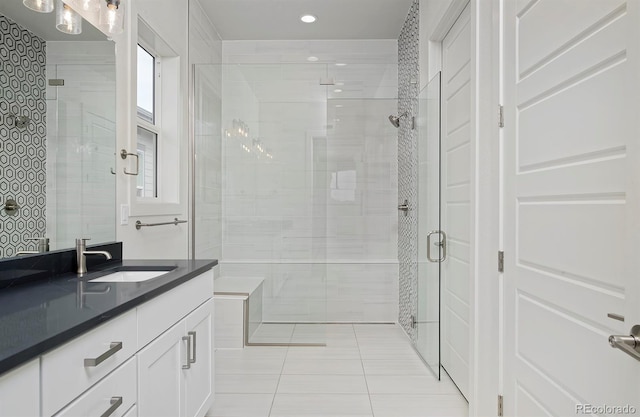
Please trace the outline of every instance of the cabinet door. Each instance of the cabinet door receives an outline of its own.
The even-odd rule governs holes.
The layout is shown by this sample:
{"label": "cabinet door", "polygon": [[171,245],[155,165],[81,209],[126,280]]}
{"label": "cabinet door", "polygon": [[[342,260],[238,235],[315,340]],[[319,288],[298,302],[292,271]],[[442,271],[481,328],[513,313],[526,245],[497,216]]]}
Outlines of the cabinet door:
{"label": "cabinet door", "polygon": [[186,332],[184,319],[165,332],[138,353],[138,378],[139,382],[138,395],[138,417],[184,417],[184,406],[183,402],[184,394],[183,371],[181,367],[187,363],[185,343],[182,339]]}
{"label": "cabinet door", "polygon": [[213,401],[213,374],[212,370],[213,364],[212,316],[213,310],[213,300],[210,299],[186,317],[187,334],[191,339],[190,368],[184,370],[183,374],[185,379],[186,390],[186,417],[201,417],[205,415]]}
{"label": "cabinet door", "polygon": [[36,359],[24,365],[3,375],[0,379],[0,416],[25,417],[31,417],[39,415],[40,403],[40,386],[39,359]]}

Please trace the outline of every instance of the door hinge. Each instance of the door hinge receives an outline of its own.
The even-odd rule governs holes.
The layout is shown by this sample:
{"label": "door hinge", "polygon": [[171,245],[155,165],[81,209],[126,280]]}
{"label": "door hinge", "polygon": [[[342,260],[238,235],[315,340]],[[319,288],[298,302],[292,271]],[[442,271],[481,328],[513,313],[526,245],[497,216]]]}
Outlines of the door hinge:
{"label": "door hinge", "polygon": [[416,328],[417,322],[416,317],[413,315],[412,314],[410,318],[411,320],[411,328]]}
{"label": "door hinge", "polygon": [[498,416],[504,416],[503,405],[503,397],[502,395],[498,395]]}
{"label": "door hinge", "polygon": [[504,253],[503,251],[499,251],[498,254],[498,272],[504,272]]}
{"label": "door hinge", "polygon": [[500,128],[504,127],[504,107],[503,105],[499,105],[498,108],[498,125]]}

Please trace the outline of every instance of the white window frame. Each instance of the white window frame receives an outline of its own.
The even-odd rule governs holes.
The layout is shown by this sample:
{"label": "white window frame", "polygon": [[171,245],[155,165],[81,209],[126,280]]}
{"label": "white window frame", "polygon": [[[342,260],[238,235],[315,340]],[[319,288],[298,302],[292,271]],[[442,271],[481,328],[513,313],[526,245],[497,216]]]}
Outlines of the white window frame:
{"label": "white window frame", "polygon": [[[166,215],[180,215],[184,210],[181,203],[180,178],[182,158],[180,140],[182,132],[181,116],[183,103],[180,88],[182,78],[181,69],[181,58],[164,39],[162,39],[139,15],[138,20],[138,37],[131,44],[135,49],[136,58],[133,63],[132,73],[135,77],[136,88],[134,88],[135,105],[133,110],[135,123],[134,131],[134,145],[137,150],[137,127],[151,131],[157,135],[156,156],[156,191],[157,197],[137,197],[137,180],[131,181],[130,192],[131,216]],[[154,110],[154,124],[138,117],[137,96],[137,48],[138,44],[155,57]]]}

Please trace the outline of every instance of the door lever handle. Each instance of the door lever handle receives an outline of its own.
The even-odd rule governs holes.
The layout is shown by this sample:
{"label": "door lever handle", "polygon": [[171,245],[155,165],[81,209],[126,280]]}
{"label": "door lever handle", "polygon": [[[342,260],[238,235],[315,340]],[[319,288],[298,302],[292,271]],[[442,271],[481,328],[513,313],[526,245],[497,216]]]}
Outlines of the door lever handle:
{"label": "door lever handle", "polygon": [[612,348],[616,348],[621,350],[640,362],[640,325],[635,325],[632,329],[630,335],[611,335],[609,338],[609,343]]}

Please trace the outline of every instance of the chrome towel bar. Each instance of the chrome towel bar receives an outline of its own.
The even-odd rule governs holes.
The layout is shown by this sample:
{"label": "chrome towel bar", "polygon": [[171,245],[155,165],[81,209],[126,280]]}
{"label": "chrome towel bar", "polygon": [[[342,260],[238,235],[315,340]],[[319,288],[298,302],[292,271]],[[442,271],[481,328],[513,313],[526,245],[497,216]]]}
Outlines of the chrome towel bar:
{"label": "chrome towel bar", "polygon": [[174,221],[167,222],[153,223],[142,223],[138,220],[135,224],[136,229],[139,230],[143,227],[149,227],[165,225],[177,225],[181,223],[187,223],[187,220],[179,220],[178,218],[174,218]]}

